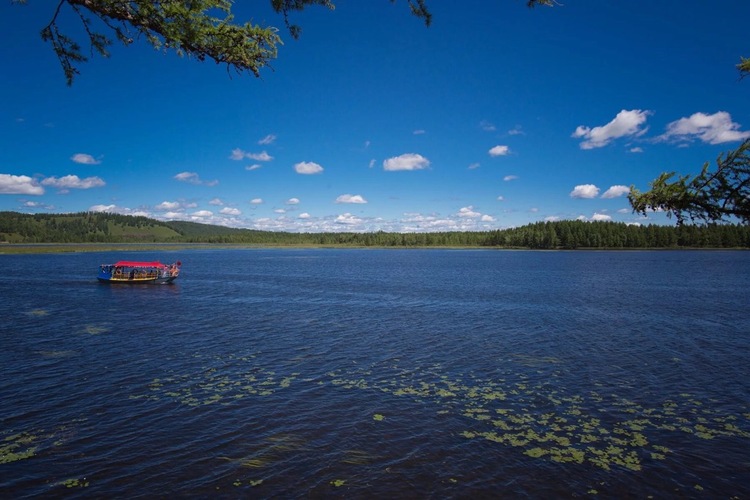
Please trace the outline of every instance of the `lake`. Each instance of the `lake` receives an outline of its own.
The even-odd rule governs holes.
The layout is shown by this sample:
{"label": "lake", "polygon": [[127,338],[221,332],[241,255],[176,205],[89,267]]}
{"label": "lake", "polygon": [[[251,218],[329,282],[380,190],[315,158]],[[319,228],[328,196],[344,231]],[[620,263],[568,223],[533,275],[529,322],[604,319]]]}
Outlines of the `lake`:
{"label": "lake", "polygon": [[[738,251],[601,251],[546,252],[486,250],[202,249],[183,251],[0,256],[0,498],[44,496],[95,497],[357,498],[618,497],[750,497],[750,253]],[[121,259],[183,261],[181,277],[171,286],[98,284],[98,265]]]}

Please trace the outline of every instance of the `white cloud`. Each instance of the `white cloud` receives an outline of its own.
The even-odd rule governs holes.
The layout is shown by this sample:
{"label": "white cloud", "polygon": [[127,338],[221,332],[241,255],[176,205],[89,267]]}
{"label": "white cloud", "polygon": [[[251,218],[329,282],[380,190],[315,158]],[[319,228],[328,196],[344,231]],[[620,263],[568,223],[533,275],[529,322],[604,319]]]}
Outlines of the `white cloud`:
{"label": "white cloud", "polygon": [[508,175],[504,177],[503,180],[507,182],[510,181],[517,180],[519,177],[515,175]]}
{"label": "white cloud", "polygon": [[245,157],[252,160],[259,161],[267,162],[273,160],[273,157],[269,155],[266,151],[262,151],[261,153],[245,153]]}
{"label": "white cloud", "polygon": [[657,139],[663,140],[690,141],[697,139],[710,144],[719,144],[729,142],[741,141],[750,138],[750,131],[740,132],[740,124],[733,122],[729,113],[720,111],[711,115],[698,112],[686,118],[682,118],[667,125],[667,131]]}
{"label": "white cloud", "polygon": [[601,198],[609,199],[618,197],[626,195],[630,192],[629,186],[619,185],[612,186],[606,191],[602,194]]}
{"label": "white cloud", "polygon": [[159,211],[173,211],[178,210],[181,206],[182,205],[178,202],[171,202],[165,201],[155,206],[154,208]]}
{"label": "white cloud", "polygon": [[263,199],[261,198],[255,198],[251,200],[250,201],[251,204],[258,205],[264,203]]}
{"label": "white cloud", "polygon": [[98,205],[94,205],[89,208],[89,211],[94,212],[109,212],[113,213],[117,212],[117,206],[113,204],[109,205],[104,205],[100,204]]}
{"label": "white cloud", "polygon": [[309,175],[322,173],[324,169],[322,166],[316,163],[312,162],[301,162],[294,165],[295,171],[299,174]]}
{"label": "white cloud", "polygon": [[469,169],[471,170],[476,169],[480,167],[480,163],[476,162],[469,165],[468,168]]}
{"label": "white cloud", "polygon": [[36,181],[30,177],[22,175],[21,176],[6,174],[0,174],[0,194],[13,194],[36,195],[40,195],[44,194],[44,188],[38,185]]}
{"label": "white cloud", "polygon": [[482,130],[491,132],[496,131],[496,129],[495,125],[490,122],[484,120],[482,121],[481,121],[479,126]]}
{"label": "white cloud", "polygon": [[88,154],[82,153],[76,153],[70,158],[73,162],[81,164],[92,165],[96,165],[101,163],[101,161],[96,159],[92,156]]}
{"label": "white cloud", "polygon": [[182,172],[175,175],[173,178],[179,181],[192,183],[199,184],[200,182],[198,174],[190,172]]}
{"label": "white cloud", "polygon": [[594,213],[594,214],[591,219],[591,220],[596,221],[608,221],[612,220],[612,217],[606,214]]}
{"label": "white cloud", "polygon": [[105,182],[99,177],[90,177],[82,179],[75,175],[69,175],[58,178],[52,176],[41,181],[42,185],[54,187],[61,190],[78,189],[87,189],[104,186]]}
{"label": "white cloud", "polygon": [[505,201],[505,200],[504,196],[501,195],[497,197],[497,200],[500,201]]}
{"label": "white cloud", "polygon": [[213,216],[213,212],[206,210],[200,210],[193,213],[192,216],[195,217],[201,218],[205,218]]}
{"label": "white cloud", "polygon": [[213,186],[218,184],[218,180],[206,181],[201,180],[197,173],[191,172],[182,172],[175,175],[173,179],[183,182],[185,182],[196,185],[202,185]]}
{"label": "white cloud", "polygon": [[298,218],[301,219],[309,219],[311,217],[310,214],[309,214],[305,212],[298,215]]}
{"label": "white cloud", "polygon": [[643,153],[643,149],[640,147],[633,147],[629,149],[628,152],[633,153]]}
{"label": "white cloud", "polygon": [[335,201],[337,203],[360,204],[365,204],[369,202],[365,199],[360,195],[343,194],[337,197]]}
{"label": "white cloud", "polygon": [[508,135],[514,136],[517,135],[525,135],[525,133],[520,125],[516,125],[514,128],[508,131]]}
{"label": "white cloud", "polygon": [[408,171],[425,169],[429,167],[430,161],[426,158],[418,154],[408,153],[395,157],[389,158],[383,162],[383,168],[387,171]]}
{"label": "white cloud", "polygon": [[560,220],[560,217],[558,216],[547,216],[549,217],[545,217],[544,220],[546,222],[555,222]]}
{"label": "white cloud", "polygon": [[287,205],[295,205],[300,203],[300,200],[297,198],[293,198],[295,197],[288,199],[286,202]]}
{"label": "white cloud", "polygon": [[571,137],[585,139],[580,145],[580,149],[593,149],[605,146],[615,139],[623,137],[636,137],[645,133],[647,129],[641,128],[650,113],[649,111],[635,110],[623,110],[618,113],[614,119],[604,126],[599,126],[591,128],[586,126],[578,126]]}
{"label": "white cloud", "polygon": [[426,131],[422,129],[418,129],[413,131],[413,135],[422,135],[426,134]]}
{"label": "white cloud", "polygon": [[575,198],[579,198],[588,199],[595,198],[598,194],[600,190],[598,187],[592,184],[587,184],[583,185],[577,185],[570,194],[570,197]]}
{"label": "white cloud", "polygon": [[236,208],[225,207],[220,210],[220,214],[236,216],[241,215],[241,211],[240,210]]}
{"label": "white cloud", "polygon": [[[485,230],[493,228],[496,221],[495,217],[487,214],[483,214],[478,211],[471,205],[460,208],[457,212],[448,216],[442,216],[435,214],[405,213],[403,219],[399,221],[397,226],[390,229],[399,232],[421,232],[444,231],[468,231]],[[385,223],[383,226],[388,227]]]}
{"label": "white cloud", "polygon": [[343,213],[345,214],[338,215],[335,220],[335,224],[353,225],[361,223],[363,220],[355,216],[350,213]]}
{"label": "white cloud", "polygon": [[497,145],[493,147],[492,147],[488,152],[490,156],[495,157],[501,156],[505,156],[509,154],[509,147],[506,145]]}
{"label": "white cloud", "polygon": [[234,148],[229,156],[229,160],[230,159],[237,161],[241,160],[245,158],[245,153],[242,149],[238,148]]}
{"label": "white cloud", "polygon": [[211,205],[218,206],[223,206],[224,204],[224,202],[219,198],[215,198],[209,201],[210,206]]}
{"label": "white cloud", "polygon": [[235,160],[237,161],[245,159],[251,159],[256,161],[260,161],[267,162],[273,160],[273,157],[269,155],[265,150],[260,153],[250,153],[243,150],[239,148],[232,149],[229,159]]}
{"label": "white cloud", "polygon": [[478,212],[474,211],[473,206],[470,206],[466,207],[460,208],[457,214],[458,217],[469,218],[477,218],[482,216],[482,214]]}
{"label": "white cloud", "polygon": [[286,209],[280,208],[276,208],[278,209],[274,209],[274,213],[280,214],[284,214],[286,213]]}
{"label": "white cloud", "polygon": [[54,210],[57,208],[53,205],[52,205],[44,203],[32,201],[26,201],[21,205],[28,208],[48,210]]}
{"label": "white cloud", "polygon": [[256,170],[262,168],[262,165],[258,164],[252,164],[254,165],[249,165],[245,167],[245,170],[251,171]]}
{"label": "white cloud", "polygon": [[265,136],[265,137],[258,141],[259,146],[260,145],[269,145],[276,141],[277,136],[273,134],[269,134]]}

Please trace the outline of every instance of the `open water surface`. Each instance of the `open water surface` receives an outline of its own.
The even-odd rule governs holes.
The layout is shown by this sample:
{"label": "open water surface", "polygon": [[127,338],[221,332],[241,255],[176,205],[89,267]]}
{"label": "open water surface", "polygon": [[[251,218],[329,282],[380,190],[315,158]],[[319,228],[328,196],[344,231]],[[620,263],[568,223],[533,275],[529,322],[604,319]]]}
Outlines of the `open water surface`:
{"label": "open water surface", "polygon": [[[750,497],[750,254],[743,252],[545,252],[470,250],[266,250],[252,249],[114,254],[0,255],[0,498],[43,496],[94,497],[360,498],[677,497]],[[182,276],[171,286],[99,284],[95,278],[99,265],[124,258],[183,262]]]}

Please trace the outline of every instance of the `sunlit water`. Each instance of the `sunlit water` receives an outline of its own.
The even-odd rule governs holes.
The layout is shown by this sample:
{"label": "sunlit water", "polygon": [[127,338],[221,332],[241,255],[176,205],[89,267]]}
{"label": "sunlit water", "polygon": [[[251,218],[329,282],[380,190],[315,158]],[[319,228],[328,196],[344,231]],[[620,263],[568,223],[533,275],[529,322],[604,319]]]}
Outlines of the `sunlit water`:
{"label": "sunlit water", "polygon": [[41,495],[94,497],[213,496],[236,497],[539,497],[562,496],[747,497],[750,493],[750,254],[741,252],[555,252],[425,250],[194,250],[179,252],[127,254],[128,259],[183,261],[182,277],[172,286],[99,284],[95,278],[99,264],[117,261],[122,254],[0,255],[0,498],[20,498]]}

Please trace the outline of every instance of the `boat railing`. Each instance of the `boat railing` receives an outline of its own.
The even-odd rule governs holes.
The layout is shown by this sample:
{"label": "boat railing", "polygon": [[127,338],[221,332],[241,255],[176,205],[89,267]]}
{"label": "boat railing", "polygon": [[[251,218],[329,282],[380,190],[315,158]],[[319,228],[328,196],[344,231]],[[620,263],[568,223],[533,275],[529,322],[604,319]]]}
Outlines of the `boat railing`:
{"label": "boat railing", "polygon": [[131,272],[133,271],[126,271],[120,272],[116,271],[111,275],[113,279],[122,280],[139,280],[154,279],[159,277],[160,273],[157,271],[137,271]]}

